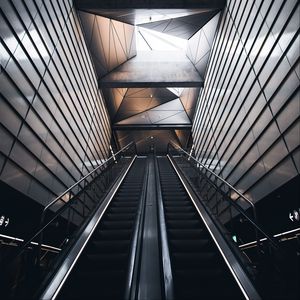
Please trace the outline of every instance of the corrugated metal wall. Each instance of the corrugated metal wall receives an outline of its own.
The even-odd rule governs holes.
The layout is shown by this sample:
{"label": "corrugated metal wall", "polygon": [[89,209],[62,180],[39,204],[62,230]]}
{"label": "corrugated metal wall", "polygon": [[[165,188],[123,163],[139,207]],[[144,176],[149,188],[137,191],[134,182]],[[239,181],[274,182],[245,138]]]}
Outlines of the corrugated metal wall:
{"label": "corrugated metal wall", "polygon": [[1,1],[1,28],[0,123],[0,179],[20,191],[41,203],[45,204],[75,182],[92,167],[97,165],[108,156],[111,131],[107,111],[101,95],[97,87],[97,79],[83,36],[78,17],[71,1],[41,1],[37,0],[27,1]]}
{"label": "corrugated metal wall", "polygon": [[299,51],[300,47],[299,32],[300,9],[296,0],[282,1],[236,1],[232,0],[227,3],[214,44],[205,80],[205,85],[200,97],[193,125],[193,133],[195,152],[196,157],[202,162],[221,175],[241,191],[256,201],[299,174],[300,168],[300,123],[299,119],[300,113],[299,80],[300,76],[299,61]]}

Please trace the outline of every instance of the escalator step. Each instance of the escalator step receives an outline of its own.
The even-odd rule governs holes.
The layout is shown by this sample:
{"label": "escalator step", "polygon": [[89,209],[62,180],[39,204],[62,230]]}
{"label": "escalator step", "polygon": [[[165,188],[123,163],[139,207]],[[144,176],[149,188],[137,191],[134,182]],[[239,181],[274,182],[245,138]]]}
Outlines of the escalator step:
{"label": "escalator step", "polygon": [[206,266],[209,266],[209,268],[214,267],[220,262],[216,259],[216,255],[214,252],[210,252],[188,253],[176,253],[176,252],[172,254],[172,259],[176,269],[195,269],[202,268]]}
{"label": "escalator step", "polygon": [[97,252],[98,253],[120,253],[128,251],[130,244],[131,243],[127,240],[111,240],[105,241],[107,240],[102,240],[100,241],[93,241],[90,247],[89,248],[89,253]]}
{"label": "escalator step", "polygon": [[125,284],[127,276],[132,238],[134,228],[143,186],[146,161],[145,159],[136,159],[117,192],[111,201],[97,227],[81,255],[72,272],[66,282],[66,288],[63,289],[60,299],[102,299],[119,300],[124,298]]}
{"label": "escalator step", "polygon": [[192,240],[170,240],[170,245],[172,249],[172,251],[176,252],[180,252],[179,251],[183,253],[188,252],[196,252],[211,248],[212,246],[211,241],[210,243],[209,239],[200,239],[194,240],[190,239]]}
{"label": "escalator step", "polygon": [[168,206],[170,207],[165,207],[165,212],[168,213],[179,213],[194,212],[195,210],[193,206],[175,207],[177,206]]}
{"label": "escalator step", "polygon": [[103,221],[101,224],[100,230],[101,229],[111,230],[120,229],[131,229],[133,227],[134,223],[134,221]]}
{"label": "escalator step", "polygon": [[117,202],[116,203],[120,201],[138,201],[140,197],[138,196],[127,196],[127,197],[116,195],[116,197],[115,197],[113,202]]}
{"label": "escalator step", "polygon": [[221,277],[225,274],[223,274],[223,270],[221,268],[215,267],[217,268],[203,269],[192,270],[190,269],[183,269],[175,271],[175,274],[176,278],[180,279],[181,282],[185,282],[185,281],[189,282],[193,282],[199,283],[199,281],[201,281],[210,280],[217,277]]}
{"label": "escalator step", "polygon": [[121,240],[127,240],[131,238],[132,231],[130,230],[126,230],[122,229],[124,230],[100,230],[97,232],[96,241],[98,237],[101,241],[101,239],[112,240],[116,240],[114,239]]}
{"label": "escalator step", "polygon": [[202,229],[183,229],[185,230],[179,229],[168,229],[167,227],[168,234],[171,240],[172,239],[182,239],[180,240],[189,239],[200,239],[207,235],[206,231],[205,231]]}
{"label": "escalator step", "polygon": [[186,196],[186,192],[184,191],[180,192],[182,191],[173,190],[171,191],[164,191],[163,194],[164,198],[167,197],[172,197],[181,198]]}
{"label": "escalator step", "polygon": [[179,300],[212,299],[242,299],[240,292],[236,293],[235,284],[227,268],[210,235],[197,211],[167,158],[160,158],[158,161],[161,186],[166,227],[170,253],[174,284],[174,299]]}
{"label": "escalator step", "polygon": [[108,213],[104,216],[105,220],[109,220],[113,221],[114,220],[118,221],[125,220],[133,220],[135,218],[136,214],[134,213],[121,214],[113,213],[115,214],[109,213]]}
{"label": "escalator step", "polygon": [[116,269],[126,269],[128,256],[126,253],[112,253],[114,254],[108,253],[98,253],[96,254],[87,254],[82,258],[84,259],[80,262],[81,268],[82,269],[91,269],[100,268],[103,270],[104,268],[109,270]]}
{"label": "escalator step", "polygon": [[172,207],[176,206],[178,207],[182,207],[186,206],[184,207],[192,206],[192,204],[190,202],[186,201],[164,201],[164,205],[167,207],[173,206]]}
{"label": "escalator step", "polygon": [[[99,292],[101,295],[101,299],[121,299],[123,295],[124,287],[125,284],[124,279],[126,275],[126,270],[114,270],[96,271],[90,272],[92,271],[83,270],[77,273],[74,279],[74,283],[72,286],[72,292],[70,296],[62,297],[65,299],[94,299],[99,298]],[[84,282],[84,289],[82,287]],[[101,283],[101,286],[98,285]]]}
{"label": "escalator step", "polygon": [[136,207],[112,207],[109,209],[109,213],[135,213],[136,211]]}
{"label": "escalator step", "polygon": [[120,200],[116,202],[114,201],[111,205],[111,207],[136,207],[138,203],[138,201],[132,201]]}
{"label": "escalator step", "polygon": [[196,212],[188,212],[186,213],[179,212],[175,213],[167,213],[165,214],[167,219],[170,220],[188,220],[193,219],[198,217],[198,216]]}
{"label": "escalator step", "polygon": [[195,219],[197,220],[167,220],[167,227],[170,229],[196,229],[201,228],[201,224],[199,220]]}

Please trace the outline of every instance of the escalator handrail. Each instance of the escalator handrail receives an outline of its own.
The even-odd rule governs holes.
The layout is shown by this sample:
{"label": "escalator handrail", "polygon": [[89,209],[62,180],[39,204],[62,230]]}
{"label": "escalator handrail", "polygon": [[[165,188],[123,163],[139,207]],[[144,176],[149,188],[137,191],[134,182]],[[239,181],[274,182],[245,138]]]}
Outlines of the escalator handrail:
{"label": "escalator handrail", "polygon": [[159,228],[161,248],[162,261],[162,265],[163,273],[165,300],[170,300],[174,299],[174,294],[173,275],[171,263],[170,258],[170,253],[167,236],[166,222],[164,213],[164,209],[162,197],[162,193],[160,179],[159,168],[157,158],[155,155],[155,176],[156,186],[157,204],[158,212]]}
{"label": "escalator handrail", "polygon": [[260,295],[259,295],[248,271],[244,264],[237,253],[232,246],[234,243],[229,243],[227,238],[223,231],[220,227],[218,223],[207,208],[200,199],[187,178],[179,167],[171,157],[168,154],[167,156],[172,166],[183,186],[199,215],[204,224],[217,247],[225,262],[228,268],[233,276],[241,291],[244,295],[247,300],[261,299]]}
{"label": "escalator handrail", "polygon": [[[41,216],[39,229],[35,232],[33,236],[25,241],[24,242],[17,254],[13,257],[13,259],[21,254],[27,247],[31,245],[34,240],[38,237],[40,237],[38,244],[37,242],[38,250],[38,257],[40,254],[43,240],[41,236],[44,231],[49,225],[54,220],[71,204],[71,201],[66,202],[64,206],[59,209],[51,218],[52,219],[46,223],[48,224],[43,224],[44,222],[45,214],[48,209],[50,206],[50,204],[58,201],[56,199],[60,199],[62,197],[73,188],[84,180],[90,175],[100,168],[102,166],[119,154],[127,150],[133,145],[136,143],[132,142],[131,142],[124,147],[116,153],[113,155],[103,163],[97,167],[84,177],[78,181],[59,196],[51,202],[51,203],[45,207],[43,211]],[[37,264],[38,262],[39,258],[38,260],[37,258]]]}
{"label": "escalator handrail", "polygon": [[148,164],[144,173],[142,192],[141,190],[140,201],[134,227],[132,238],[130,254],[129,256],[128,273],[126,280],[125,290],[124,297],[125,300],[136,299],[137,280],[140,266],[141,246],[142,247],[141,243],[142,239],[144,224],[145,209],[145,205],[147,194],[147,190],[149,173]]}
{"label": "escalator handrail", "polygon": [[43,287],[37,294],[39,299],[55,299],[60,292],[63,286],[67,279],[80,256],[105,213],[108,207],[119,188],[132,166],[137,156],[136,154],[132,159],[130,163],[115,182],[111,188],[103,201],[97,208],[93,215],[84,226],[84,228],[80,235],[76,240],[75,243],[65,256],[62,261],[52,275],[46,280],[47,282],[46,287]]}
{"label": "escalator handrail", "polygon": [[[231,189],[243,199],[252,207],[253,213],[255,220],[257,220],[257,217],[256,208],[253,202],[245,196],[234,187],[228,182],[224,179],[211,170],[202,163],[195,158],[189,153],[184,150],[179,146],[173,142],[171,140],[170,143],[172,146],[176,146],[176,147],[180,149],[181,152],[185,153],[188,157],[192,159],[198,164],[221,181]],[[175,147],[173,148],[177,149]]]}
{"label": "escalator handrail", "polygon": [[[110,157],[104,162],[95,168],[79,180],[61,194],[44,207],[41,218],[41,224],[42,222],[44,217],[47,210],[48,210],[63,197],[67,194],[73,189],[77,186],[83,181],[93,174],[98,170],[104,165],[112,159],[115,160],[115,157],[122,152],[123,152],[129,149],[134,143],[135,142],[130,142],[130,143],[117,152]],[[67,201],[66,205],[68,203]]]}
{"label": "escalator handrail", "polygon": [[[196,162],[198,163],[204,168],[212,174],[218,178],[227,185],[240,195],[243,199],[246,199],[252,203],[253,205],[254,211],[253,209],[254,216],[254,220],[247,215],[241,207],[241,206],[234,201],[229,197],[226,197],[225,200],[229,202],[236,209],[254,226],[255,230],[259,231],[270,243],[274,248],[278,248],[279,247],[277,242],[268,234],[264,231],[258,223],[257,221],[256,214],[256,210],[254,204],[247,198],[226,181],[215,173],[209,169],[184,150],[179,146],[172,142],[170,142],[169,145],[171,143],[175,150],[177,150],[174,146],[174,145]],[[260,242],[258,235],[256,235],[257,239],[257,246],[258,244],[259,246]]]}

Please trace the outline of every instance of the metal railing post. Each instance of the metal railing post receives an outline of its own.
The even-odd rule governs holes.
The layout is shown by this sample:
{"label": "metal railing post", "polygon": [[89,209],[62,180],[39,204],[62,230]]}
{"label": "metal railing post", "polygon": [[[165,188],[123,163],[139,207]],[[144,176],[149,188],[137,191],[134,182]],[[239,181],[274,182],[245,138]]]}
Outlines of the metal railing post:
{"label": "metal railing post", "polygon": [[[178,145],[171,141],[170,140],[170,145],[176,150],[181,153],[183,153],[188,157],[194,161],[196,162],[197,166],[201,167],[203,169],[199,172],[201,173],[208,178],[207,174],[203,174],[203,170],[214,176],[218,179],[226,186],[231,190],[238,195],[237,200],[242,199],[247,203],[250,205],[251,209],[252,209],[254,222],[244,213],[243,214],[247,219],[247,220],[251,222],[254,227],[256,240],[258,249],[260,247],[260,243],[258,231],[260,231],[271,242],[273,246],[277,246],[270,236],[265,233],[257,224],[258,224],[256,208],[253,202],[245,196],[224,179],[211,170],[199,161],[184,150]],[[235,201],[231,199],[230,195],[227,196],[230,200],[230,212],[232,206],[236,206],[239,207],[239,205],[237,204],[232,203],[231,201]],[[209,178],[208,181],[210,180]],[[241,209],[240,212],[242,211]]]}
{"label": "metal railing post", "polygon": [[[41,247],[43,242],[44,232],[44,227],[43,229],[46,213],[51,207],[59,201],[63,201],[65,204],[69,203],[65,201],[64,202],[63,197],[69,193],[70,193],[71,196],[71,191],[76,187],[80,188],[80,184],[83,182],[84,186],[83,187],[84,190],[85,186],[86,180],[89,176],[94,175],[99,169],[101,172],[101,169],[109,160],[114,159],[121,153],[128,149],[133,145],[135,145],[136,146],[134,142],[131,142],[128,144],[108,159],[103,163],[98,166],[91,171],[75,183],[65,191],[45,206],[42,212],[40,220],[40,229],[36,235],[33,237],[38,236],[38,251],[36,261],[37,264],[40,265],[41,253]],[[85,209],[84,207],[85,201],[83,204],[83,210]],[[84,198],[85,200],[85,196],[84,194]]]}

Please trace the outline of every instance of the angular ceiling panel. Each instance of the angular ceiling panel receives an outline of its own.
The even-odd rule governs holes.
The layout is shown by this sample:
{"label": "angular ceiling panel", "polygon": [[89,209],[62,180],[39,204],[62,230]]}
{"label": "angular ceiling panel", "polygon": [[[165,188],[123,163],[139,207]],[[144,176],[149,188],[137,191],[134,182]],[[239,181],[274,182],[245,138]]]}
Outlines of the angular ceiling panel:
{"label": "angular ceiling panel", "polygon": [[175,132],[177,136],[182,148],[186,148],[187,146],[188,140],[191,133],[187,130],[183,130],[175,129]]}
{"label": "angular ceiling panel", "polygon": [[121,43],[120,38],[119,38],[117,33],[112,23],[111,29],[114,33],[113,36],[114,46],[116,50],[117,63],[116,67],[117,66],[121,64],[127,60],[126,50],[124,49],[122,44]]}
{"label": "angular ceiling panel", "polygon": [[218,13],[193,36],[188,42],[187,55],[201,76],[204,78],[207,64],[214,37],[219,19],[221,13]]}
{"label": "angular ceiling panel", "polygon": [[93,32],[93,28],[96,16],[92,14],[81,11],[79,11],[79,15],[82,23],[82,25],[84,32],[87,45],[90,45],[91,39]]}
{"label": "angular ceiling panel", "polygon": [[125,29],[124,25],[126,24],[120,22],[112,21],[112,26],[114,30],[114,35],[120,46],[120,48],[127,58],[127,51],[126,38],[124,32],[125,34]]}
{"label": "angular ceiling panel", "polygon": [[117,46],[115,40],[115,35],[112,23],[110,23],[110,27],[109,44],[109,70],[112,70],[122,63],[121,61],[120,64],[118,58],[117,54],[119,49],[117,49]]}
{"label": "angular ceiling panel", "polygon": [[207,65],[208,64],[209,54],[208,52],[207,54],[200,59],[195,66],[199,73],[204,74],[205,74]]}
{"label": "angular ceiling panel", "polygon": [[136,27],[125,25],[124,23],[124,29],[125,33],[124,33],[126,41],[127,53],[127,58],[129,59],[133,57],[137,54],[136,45],[135,28]]}
{"label": "angular ceiling panel", "polygon": [[157,124],[191,124],[190,120],[185,111],[181,111],[183,112],[178,112],[175,114],[158,122],[155,123]]}
{"label": "angular ceiling panel", "polygon": [[[165,152],[167,143],[170,139],[186,148],[189,141],[191,123],[194,113],[200,89],[203,85],[203,80],[219,17],[220,6],[210,4],[206,1],[204,6],[199,5],[199,0],[195,8],[187,9],[120,9],[99,9],[84,7],[85,12],[79,12],[85,34],[85,38],[93,60],[98,77],[99,86],[103,92],[114,130],[121,146],[124,141],[135,140],[145,152],[155,141]],[[137,53],[136,38],[138,39],[138,45],[144,45]],[[129,24],[139,25],[136,37],[135,27]],[[86,3],[95,0],[86,0],[80,3]],[[104,3],[95,1],[96,6]],[[109,6],[116,1],[108,1]],[[161,130],[152,130],[159,127]]]}
{"label": "angular ceiling panel", "polygon": [[211,47],[208,42],[204,33],[203,33],[200,38],[199,40],[199,44],[195,58],[195,65],[200,60],[207,54],[210,52]]}
{"label": "angular ceiling panel", "polygon": [[183,111],[184,109],[181,103],[180,99],[177,98],[177,99],[170,101],[164,104],[158,106],[152,109],[152,111],[166,111],[164,110],[171,111]]}
{"label": "angular ceiling panel", "polygon": [[[220,9],[220,7],[213,7],[186,9],[188,8],[174,9],[140,9],[100,9],[87,7],[86,3],[79,8],[83,10],[90,13],[112,19],[125,23],[133,25],[137,25],[144,24],[151,22],[157,22],[161,21],[168,20],[190,16],[209,11],[213,9]],[[98,1],[99,5],[104,1]],[[174,5],[174,1],[172,1],[172,5]],[[88,0],[81,0],[85,2]]]}
{"label": "angular ceiling panel", "polygon": [[106,101],[106,103],[111,119],[113,119],[119,108],[126,93],[126,90],[128,89],[115,88],[117,89],[103,89],[103,94]]}
{"label": "angular ceiling panel", "polygon": [[217,14],[219,10],[208,10],[200,13],[172,19],[162,21],[145,23],[146,24],[140,24],[139,26],[146,28],[173,35],[180,38],[189,39],[200,29],[210,20]]}
{"label": "angular ceiling panel", "polygon": [[[86,43],[90,49],[93,60],[98,59],[96,68],[98,77],[100,78],[107,74],[117,67],[136,55],[135,30],[134,26],[114,21],[104,17],[84,12],[79,12],[85,34]],[[102,67],[99,66],[100,63]]]}
{"label": "angular ceiling panel", "polygon": [[[135,125],[142,124],[176,124],[176,116],[178,116],[177,121],[178,124],[190,124],[189,118],[185,112],[184,108],[181,103],[180,99],[173,100],[148,110],[144,111],[126,119],[120,121],[115,124],[118,125],[132,125],[137,124]],[[128,113],[125,110],[124,114]]]}
{"label": "angular ceiling panel", "polygon": [[188,89],[184,89],[180,97],[180,99],[185,110],[190,119],[192,119],[194,114],[195,108],[197,103],[198,97],[200,90],[199,88],[190,88]]}
{"label": "angular ceiling panel", "polygon": [[138,114],[134,116],[128,118],[124,120],[117,122],[116,125],[125,125],[142,124],[148,124],[148,125],[152,124],[150,119],[149,118],[148,114],[145,112]]}
{"label": "angular ceiling panel", "polygon": [[[108,57],[106,57],[105,52],[105,47],[102,42],[102,40],[98,27],[97,23],[95,21],[95,24],[93,32],[91,39],[90,47],[91,55],[93,56],[94,60],[98,60],[98,61],[103,67],[105,71],[103,72],[106,73],[108,72]],[[102,55],[99,55],[99,51],[101,51]],[[96,73],[99,74],[103,74],[101,73]]]}
{"label": "angular ceiling panel", "polygon": [[133,88],[128,90],[125,96],[114,120],[117,122],[121,120],[156,107],[166,102],[176,99],[178,97],[173,93],[165,88],[150,88],[136,89]]}
{"label": "angular ceiling panel", "polygon": [[[107,65],[108,71],[110,70],[109,66],[110,54],[110,20],[102,17],[96,16],[96,18],[94,28],[98,33],[103,48],[99,48],[98,52],[98,56],[103,55],[104,55]],[[93,39],[90,43],[101,43],[98,41]]]}
{"label": "angular ceiling panel", "polygon": [[203,30],[210,45],[211,47],[212,45],[216,31],[220,17],[221,13],[219,13],[213,17],[203,28]]}

